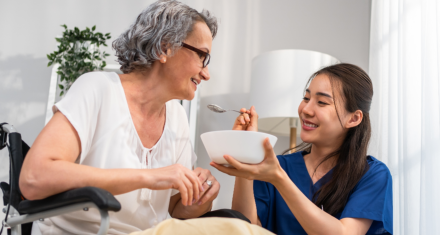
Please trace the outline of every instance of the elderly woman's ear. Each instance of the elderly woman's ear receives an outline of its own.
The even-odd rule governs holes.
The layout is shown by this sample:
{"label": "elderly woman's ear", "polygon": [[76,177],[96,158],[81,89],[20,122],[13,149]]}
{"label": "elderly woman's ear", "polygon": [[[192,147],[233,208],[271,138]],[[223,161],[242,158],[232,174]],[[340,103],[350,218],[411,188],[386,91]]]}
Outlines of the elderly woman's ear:
{"label": "elderly woman's ear", "polygon": [[162,54],[159,56],[160,60],[158,60],[162,63],[166,63],[167,57],[171,55],[172,52],[170,48],[166,49],[165,49],[162,51],[166,54]]}
{"label": "elderly woman's ear", "polygon": [[160,62],[162,63],[166,63],[166,56],[165,55],[161,55],[160,58]]}

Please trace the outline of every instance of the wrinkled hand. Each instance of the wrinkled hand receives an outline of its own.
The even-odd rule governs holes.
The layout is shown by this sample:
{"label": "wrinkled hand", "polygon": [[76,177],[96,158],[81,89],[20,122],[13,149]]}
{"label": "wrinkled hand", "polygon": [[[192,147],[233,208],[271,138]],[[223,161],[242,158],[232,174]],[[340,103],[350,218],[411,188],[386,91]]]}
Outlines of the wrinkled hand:
{"label": "wrinkled hand", "polygon": [[277,181],[285,173],[280,165],[275,153],[269,141],[269,138],[266,138],[263,142],[263,146],[265,150],[265,158],[261,163],[257,164],[247,164],[241,163],[233,158],[233,157],[228,155],[224,155],[225,160],[233,167],[227,167],[211,162],[210,165],[214,167],[220,171],[229,175],[243,178],[251,180],[258,180],[267,182],[272,183]]}
{"label": "wrinkled hand", "polygon": [[[201,167],[197,167],[193,172],[197,175],[200,182],[204,182],[202,185],[204,190],[201,194],[201,198],[196,202],[199,205],[205,204],[207,201],[212,202],[218,195],[220,189],[220,185],[219,183],[209,170],[200,168]],[[211,188],[206,182],[207,181],[208,181],[208,180],[212,182]]]}
{"label": "wrinkled hand", "polygon": [[240,109],[240,111],[244,114],[240,114],[236,119],[233,126],[232,130],[237,130],[254,131],[258,131],[258,115],[256,111],[254,106],[253,106],[248,110],[244,108]]}
{"label": "wrinkled hand", "polygon": [[151,173],[147,179],[148,188],[154,190],[176,189],[180,191],[182,204],[186,206],[188,205],[192,205],[194,200],[195,201],[199,200],[202,192],[204,191],[201,182],[205,182],[199,180],[199,175],[185,167],[179,164],[173,164],[173,165],[161,168],[151,169]]}

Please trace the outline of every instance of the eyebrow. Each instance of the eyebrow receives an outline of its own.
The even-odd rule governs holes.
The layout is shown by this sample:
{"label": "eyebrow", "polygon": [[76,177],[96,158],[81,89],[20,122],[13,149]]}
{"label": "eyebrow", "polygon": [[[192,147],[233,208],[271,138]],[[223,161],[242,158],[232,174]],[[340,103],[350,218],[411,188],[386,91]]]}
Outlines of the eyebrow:
{"label": "eyebrow", "polygon": [[[326,93],[320,92],[316,92],[316,95],[321,96],[327,97],[332,99],[334,98],[330,95]],[[306,89],[306,92],[311,93],[309,89]]]}

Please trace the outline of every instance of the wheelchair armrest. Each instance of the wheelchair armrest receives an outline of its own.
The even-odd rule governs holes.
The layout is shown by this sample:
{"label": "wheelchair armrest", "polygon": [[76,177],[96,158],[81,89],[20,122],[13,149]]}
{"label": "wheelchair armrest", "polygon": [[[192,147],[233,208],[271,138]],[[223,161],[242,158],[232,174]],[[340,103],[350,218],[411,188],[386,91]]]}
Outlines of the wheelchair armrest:
{"label": "wheelchair armrest", "polygon": [[121,208],[121,206],[114,196],[107,191],[99,188],[93,187],[85,187],[71,190],[58,194],[49,197],[41,200],[36,200],[32,201],[28,200],[24,200],[19,203],[18,210],[19,214],[31,214],[45,211],[47,210],[54,209],[82,202],[92,202],[100,209],[111,211],[119,211]]}

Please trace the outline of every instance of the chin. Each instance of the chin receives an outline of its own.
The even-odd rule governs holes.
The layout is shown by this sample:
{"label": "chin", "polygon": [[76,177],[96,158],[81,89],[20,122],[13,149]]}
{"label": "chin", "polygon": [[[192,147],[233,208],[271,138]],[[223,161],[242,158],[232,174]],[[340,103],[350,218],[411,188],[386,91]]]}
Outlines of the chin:
{"label": "chin", "polygon": [[185,99],[191,101],[189,100],[193,100],[195,96],[195,95],[196,94],[192,93],[188,95]]}
{"label": "chin", "polygon": [[186,100],[190,101],[194,99],[195,95],[194,93],[191,93],[187,94],[184,96],[183,97],[181,100]]}
{"label": "chin", "polygon": [[312,137],[311,136],[307,136],[306,134],[306,136],[300,135],[301,140],[306,143],[313,143],[314,141]]}

